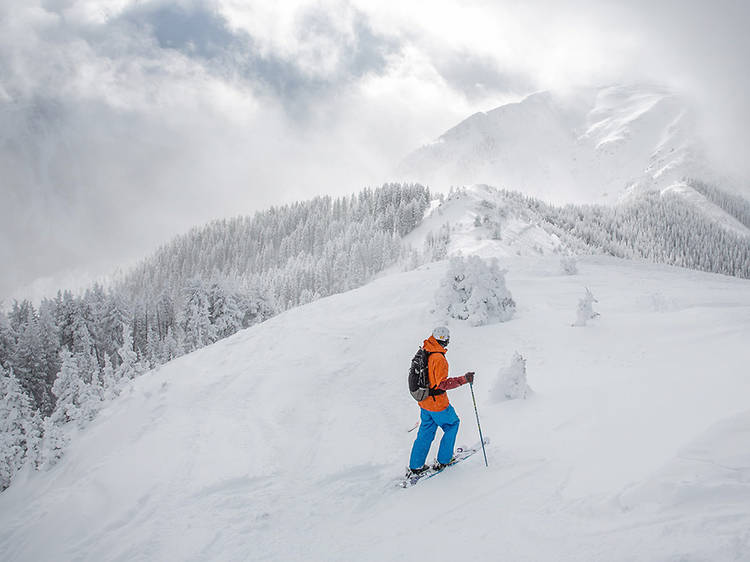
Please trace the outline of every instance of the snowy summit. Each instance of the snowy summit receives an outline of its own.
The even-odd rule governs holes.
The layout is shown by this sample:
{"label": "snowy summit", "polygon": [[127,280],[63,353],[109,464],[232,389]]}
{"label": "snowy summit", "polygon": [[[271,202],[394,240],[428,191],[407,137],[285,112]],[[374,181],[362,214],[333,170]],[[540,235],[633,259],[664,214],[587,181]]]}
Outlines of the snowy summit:
{"label": "snowy summit", "polygon": [[438,187],[482,183],[515,190],[553,202],[615,203],[626,195],[664,189],[688,177],[702,177],[709,169],[706,154],[697,133],[690,105],[679,96],[661,87],[638,85],[618,85],[595,89],[579,89],[566,93],[546,91],[533,94],[516,103],[507,104],[487,112],[473,115],[405,158],[396,172],[400,177]]}

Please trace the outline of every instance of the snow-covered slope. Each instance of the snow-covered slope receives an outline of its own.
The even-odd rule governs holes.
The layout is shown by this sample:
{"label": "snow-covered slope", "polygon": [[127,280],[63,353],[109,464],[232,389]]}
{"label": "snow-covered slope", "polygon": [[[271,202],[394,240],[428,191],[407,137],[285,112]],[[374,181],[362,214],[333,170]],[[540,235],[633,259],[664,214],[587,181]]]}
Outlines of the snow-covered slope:
{"label": "snow-covered slope", "polygon": [[[475,254],[485,257],[564,255],[584,253],[609,253],[584,236],[574,235],[567,228],[557,228],[552,224],[556,222],[539,210],[545,208],[513,193],[504,192],[493,187],[479,184],[452,190],[444,202],[436,202],[416,229],[403,238],[413,248],[422,249],[430,237],[440,236],[446,228],[450,229],[449,241],[444,253],[439,253],[439,257],[462,254]],[[687,183],[678,182],[660,191],[663,196],[677,195],[684,202],[683,212],[690,210],[706,219],[706,224],[714,223],[729,232],[739,236],[736,243],[750,249],[750,228]],[[630,239],[635,256],[647,256],[663,263],[686,263],[670,261],[668,255],[655,259],[651,247],[645,247]],[[674,235],[670,243],[684,245],[686,240]],[[707,245],[704,251],[720,255],[715,246]],[[653,214],[650,218],[653,224],[666,219]],[[582,215],[591,206],[578,206],[578,210]],[[622,212],[627,211],[629,204],[624,203],[619,207]],[[587,218],[591,220],[591,212]]]}
{"label": "snow-covered slope", "polygon": [[706,217],[715,222],[723,228],[730,231],[746,236],[750,236],[750,229],[730,214],[711,201],[705,196],[688,184],[682,181],[678,181],[660,191],[662,194],[669,193],[674,193],[680,196],[687,202],[702,213]]}
{"label": "snow-covered slope", "polygon": [[[509,323],[474,328],[454,322],[449,360],[454,374],[476,370],[475,390],[484,433],[490,437],[488,469],[479,455],[410,490],[393,487],[407,461],[418,409],[406,390],[406,370],[412,355],[438,319],[431,313],[433,295],[446,270],[446,262],[384,277],[360,289],[297,308],[142,376],[77,437],[61,463],[48,472],[22,475],[0,498],[0,559],[18,561],[71,560],[493,560],[747,560],[750,547],[749,377],[750,281],[642,263],[602,258],[581,259],[579,276],[562,276],[557,257],[507,257],[498,249],[519,312]],[[526,357],[529,383],[535,392],[528,401],[491,403],[489,388],[517,350]],[[449,394],[462,420],[458,442],[474,443],[478,436],[468,387]],[[588,286],[597,298],[600,317],[583,328],[572,328],[576,306]],[[413,525],[430,530],[421,540]]]}
{"label": "snow-covered slope", "polygon": [[664,188],[686,176],[711,178],[695,128],[688,104],[675,94],[657,87],[638,85],[579,90],[565,95],[548,92],[535,93],[520,102],[502,106],[486,113],[477,113],[440,136],[436,141],[417,150],[403,161],[396,172],[400,177],[425,183],[443,190],[449,186],[483,183],[520,191],[553,202],[617,202],[624,194]]}
{"label": "snow-covered slope", "polygon": [[[404,242],[415,248],[422,248],[428,235],[434,235],[445,225],[450,225],[450,240],[447,247],[447,257],[462,254],[474,254],[484,257],[537,256],[541,254],[568,253],[569,248],[555,235],[547,232],[538,223],[538,217],[531,216],[528,206],[512,202],[498,190],[488,185],[473,185],[455,191],[441,203],[434,206],[427,214],[418,227],[404,237]],[[492,224],[485,224],[484,217],[490,217]],[[493,229],[497,224],[498,230]]]}

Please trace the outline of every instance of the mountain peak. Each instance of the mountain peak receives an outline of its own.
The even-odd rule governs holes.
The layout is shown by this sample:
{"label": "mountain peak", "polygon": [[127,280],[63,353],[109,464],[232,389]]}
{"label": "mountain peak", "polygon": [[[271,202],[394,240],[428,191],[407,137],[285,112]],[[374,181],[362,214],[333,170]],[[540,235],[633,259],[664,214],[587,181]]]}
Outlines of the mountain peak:
{"label": "mountain peak", "polygon": [[687,102],[661,86],[637,85],[611,85],[599,88],[581,88],[565,94],[551,91],[534,92],[518,102],[506,104],[486,112],[478,112],[447,131],[433,142],[409,154],[400,165],[397,172],[400,177],[425,183],[440,190],[450,186],[483,183],[519,191],[555,202],[614,202],[632,190],[662,189],[702,168],[699,146]]}

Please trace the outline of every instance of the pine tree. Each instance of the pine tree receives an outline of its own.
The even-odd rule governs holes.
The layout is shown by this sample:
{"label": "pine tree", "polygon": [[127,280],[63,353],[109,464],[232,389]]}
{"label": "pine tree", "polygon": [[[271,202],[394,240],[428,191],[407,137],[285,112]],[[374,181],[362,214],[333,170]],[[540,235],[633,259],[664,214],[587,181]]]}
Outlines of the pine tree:
{"label": "pine tree", "polygon": [[8,321],[7,317],[2,311],[2,301],[0,301],[0,366],[9,370],[13,351],[14,342],[10,324]]}
{"label": "pine tree", "polygon": [[576,275],[578,272],[576,257],[572,256],[565,256],[560,260],[561,271],[566,275]]}
{"label": "pine tree", "polygon": [[119,395],[120,391],[119,382],[116,376],[114,368],[108,354],[105,358],[105,363],[102,369],[101,374],[102,400],[106,401],[110,400]]}
{"label": "pine tree", "polygon": [[75,319],[77,316],[79,306],[70,291],[60,292],[59,290],[55,300],[56,324],[60,331],[60,346],[72,351],[74,345],[73,328]]}
{"label": "pine tree", "polygon": [[36,312],[28,300],[21,303],[14,303],[13,309],[11,313],[11,325],[15,332],[15,348],[11,362],[11,366],[19,382],[24,389],[33,399],[35,408],[45,410],[49,409],[52,401],[45,383],[46,379],[44,355],[40,326]]}
{"label": "pine tree", "polygon": [[216,338],[221,339],[232,335],[241,329],[244,315],[234,294],[230,291],[221,286],[218,282],[214,282],[211,286],[209,296],[209,316]]}
{"label": "pine tree", "polygon": [[56,407],[51,417],[54,423],[60,425],[70,422],[77,422],[81,428],[92,420],[99,409],[101,400],[98,376],[88,381],[84,381],[84,370],[88,365],[88,359],[85,355],[63,350],[61,354],[62,367],[53,386],[53,392],[57,400]]}
{"label": "pine tree", "polygon": [[0,366],[0,492],[8,487],[14,475],[29,460],[33,461],[37,454],[39,437],[39,418],[33,408],[30,399],[12,373],[8,373]]}
{"label": "pine tree", "polygon": [[162,352],[163,361],[166,362],[170,361],[175,358],[180,356],[182,347],[179,342],[178,338],[174,335],[174,331],[173,327],[169,327],[163,343]]}
{"label": "pine tree", "polygon": [[53,386],[53,392],[56,398],[56,407],[52,417],[56,423],[61,424],[76,420],[81,416],[78,405],[82,393],[83,381],[81,375],[78,370],[78,364],[73,353],[64,349],[61,353],[61,369]]}
{"label": "pine tree", "polygon": [[110,335],[107,328],[107,317],[108,301],[106,293],[102,285],[96,283],[86,291],[83,299],[89,312],[89,317],[88,328],[92,341],[93,354],[99,366],[103,365],[104,357],[108,351],[109,345],[108,339]]}
{"label": "pine tree", "polygon": [[115,371],[115,377],[119,385],[124,381],[133,379],[139,376],[144,370],[136,352],[133,348],[133,342],[131,334],[133,330],[128,326],[122,325],[123,343],[117,351],[120,360],[120,364]]}
{"label": "pine tree", "polygon": [[576,320],[573,324],[574,327],[584,327],[589,320],[597,317],[600,315],[593,310],[593,304],[597,302],[590,290],[586,287],[586,295],[579,301],[577,309],[577,316]]}
{"label": "pine tree", "polygon": [[451,258],[449,269],[436,294],[437,310],[448,318],[468,320],[471,325],[476,326],[511,320],[517,306],[505,284],[505,271],[500,269],[496,259],[486,262],[477,256],[461,257]]}
{"label": "pine tree", "polygon": [[183,342],[186,353],[200,348],[215,342],[215,327],[211,324],[210,311],[210,303],[208,294],[200,280],[194,279],[187,289],[187,295],[183,315],[182,328],[184,336]]}
{"label": "pine tree", "polygon": [[41,415],[50,415],[54,408],[54,397],[51,390],[58,372],[61,366],[60,361],[60,331],[56,321],[55,307],[54,302],[45,299],[40,305],[39,314],[39,320],[44,378],[45,394],[45,403],[40,406]]}
{"label": "pine tree", "polygon": [[39,469],[45,470],[55,465],[62,455],[69,442],[69,438],[63,429],[61,425],[53,421],[53,417],[46,417],[42,423],[42,437],[39,449],[39,454],[37,462]]}
{"label": "pine tree", "polygon": [[95,380],[98,375],[99,369],[99,365],[94,339],[90,330],[90,323],[83,315],[83,309],[75,318],[73,329],[73,350],[78,367],[79,374],[82,380],[88,384]]}
{"label": "pine tree", "polygon": [[491,388],[491,396],[493,401],[500,402],[508,400],[520,399],[524,399],[528,398],[532,391],[527,382],[526,364],[526,360],[520,353],[515,352],[513,357],[509,366],[500,370],[494,386]]}

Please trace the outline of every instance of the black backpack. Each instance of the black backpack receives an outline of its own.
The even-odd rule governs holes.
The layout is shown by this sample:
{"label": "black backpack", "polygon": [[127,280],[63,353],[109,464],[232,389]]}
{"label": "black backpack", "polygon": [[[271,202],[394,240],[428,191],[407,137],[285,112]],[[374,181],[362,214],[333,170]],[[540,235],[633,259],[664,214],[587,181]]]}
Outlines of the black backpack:
{"label": "black backpack", "polygon": [[430,354],[420,347],[415,355],[412,359],[408,377],[409,389],[412,396],[418,402],[423,400],[429,396],[442,395],[446,391],[430,388],[428,369],[428,359]]}

